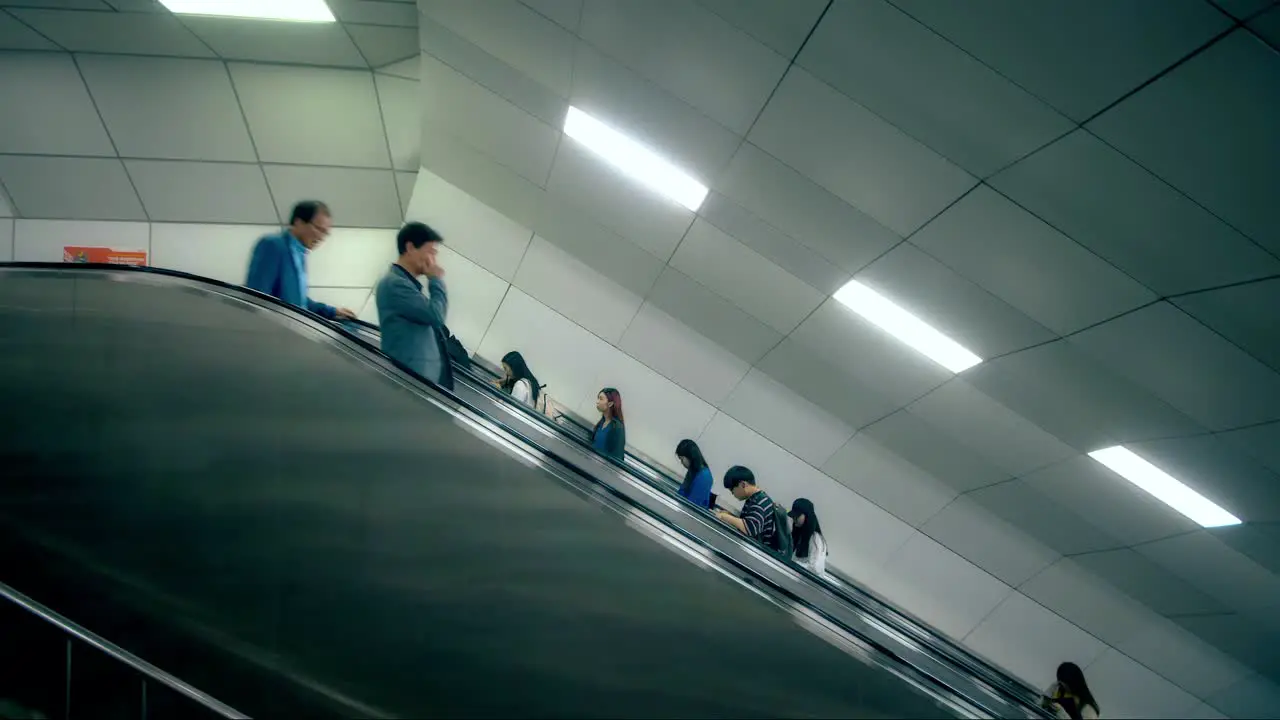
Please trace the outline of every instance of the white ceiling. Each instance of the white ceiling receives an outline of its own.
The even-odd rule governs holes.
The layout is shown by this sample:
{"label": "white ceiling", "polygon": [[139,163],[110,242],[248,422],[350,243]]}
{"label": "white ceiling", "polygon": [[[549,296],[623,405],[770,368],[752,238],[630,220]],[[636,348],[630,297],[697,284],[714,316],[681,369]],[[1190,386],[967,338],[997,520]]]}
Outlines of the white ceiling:
{"label": "white ceiling", "polygon": [[[1280,401],[1280,234],[1274,210],[1280,187],[1280,6],[1269,0],[837,0],[419,0],[329,0],[341,24],[278,30],[219,20],[174,19],[146,0],[0,0],[0,50],[1,67],[0,102],[0,182],[21,217],[267,223],[302,194],[334,198],[341,225],[395,227],[420,164],[628,290],[1003,519],[1266,675],[1280,678]],[[560,125],[570,102],[638,137],[702,179],[712,191],[697,214],[644,193],[561,138]],[[956,378],[832,302],[830,293],[855,275],[987,359]],[[1124,442],[1247,521],[1244,526],[1205,531],[1106,472],[1081,453]],[[495,239],[478,238],[470,257],[510,281],[518,258]],[[690,390],[717,404],[728,391],[710,380]]]}

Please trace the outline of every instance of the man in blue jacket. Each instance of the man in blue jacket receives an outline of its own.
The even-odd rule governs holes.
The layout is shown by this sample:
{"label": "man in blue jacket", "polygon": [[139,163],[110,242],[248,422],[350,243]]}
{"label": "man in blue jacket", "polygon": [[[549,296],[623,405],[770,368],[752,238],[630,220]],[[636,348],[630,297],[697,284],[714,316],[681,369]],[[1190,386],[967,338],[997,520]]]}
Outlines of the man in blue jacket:
{"label": "man in blue jacket", "polygon": [[[448,305],[447,292],[443,280],[444,270],[437,262],[438,247],[444,240],[436,231],[423,223],[409,222],[397,234],[398,258],[375,288],[375,300],[378,308],[382,350],[389,356],[431,381],[447,389],[453,389],[453,378],[443,330],[445,325]],[[426,276],[428,280],[428,294],[424,295],[418,276]]]}
{"label": "man in blue jacket", "polygon": [[331,214],[327,205],[319,201],[300,201],[292,210],[289,228],[283,232],[262,237],[254,247],[245,286],[273,296],[285,302],[312,312],[328,319],[355,319],[356,313],[346,308],[337,308],[308,298],[308,282],[306,260],[307,253],[319,246],[328,235],[332,226]]}

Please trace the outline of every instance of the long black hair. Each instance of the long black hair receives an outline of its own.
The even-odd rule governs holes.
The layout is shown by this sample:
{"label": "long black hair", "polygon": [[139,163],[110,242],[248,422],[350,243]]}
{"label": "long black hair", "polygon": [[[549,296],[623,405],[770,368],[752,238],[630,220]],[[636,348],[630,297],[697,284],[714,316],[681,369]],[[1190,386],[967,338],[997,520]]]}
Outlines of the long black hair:
{"label": "long black hair", "polygon": [[[804,498],[799,498],[793,502],[789,515],[793,520],[793,526],[791,531],[795,557],[809,558],[811,539],[815,533],[822,533],[813,502]],[[805,521],[801,524],[796,524],[794,520],[803,514]]]}
{"label": "long black hair", "polygon": [[692,487],[693,481],[699,473],[708,466],[698,445],[692,439],[683,439],[677,444],[676,453],[678,457],[686,458],[689,462],[681,488],[681,492],[687,494]]}
{"label": "long black hair", "polygon": [[1071,718],[1076,719],[1082,718],[1083,707],[1087,705],[1092,706],[1097,714],[1101,714],[1100,709],[1088,686],[1081,669],[1077,664],[1070,662],[1064,662],[1059,665],[1056,672],[1057,681],[1065,686],[1066,690],[1078,699],[1078,703],[1069,698],[1063,698],[1058,701]]}
{"label": "long black hair", "polygon": [[522,379],[528,381],[532,393],[531,397],[535,404],[541,391],[537,380],[530,370],[522,355],[517,351],[511,351],[503,356],[502,363],[506,364],[511,370],[510,376],[503,380],[502,389],[510,394],[515,384]]}

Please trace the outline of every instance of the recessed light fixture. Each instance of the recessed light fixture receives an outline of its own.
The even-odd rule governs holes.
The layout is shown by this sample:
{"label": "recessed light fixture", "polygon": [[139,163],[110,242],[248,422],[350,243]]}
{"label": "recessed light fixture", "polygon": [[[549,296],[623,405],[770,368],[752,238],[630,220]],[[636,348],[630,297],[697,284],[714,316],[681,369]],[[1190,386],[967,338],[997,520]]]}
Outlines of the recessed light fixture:
{"label": "recessed light fixture", "polygon": [[835,299],[865,319],[954,373],[959,373],[982,362],[981,358],[934,328],[897,305],[882,295],[856,280],[851,280],[834,294]]}
{"label": "recessed light fixture", "polygon": [[1094,459],[1187,517],[1204,527],[1216,527],[1241,524],[1241,520],[1126,448],[1122,446],[1114,446],[1088,453]]}
{"label": "recessed light fixture", "polygon": [[708,194],[708,188],[646,147],[581,110],[570,105],[565,121],[564,132],[610,164],[650,189],[675,201],[696,212]]}
{"label": "recessed light fixture", "polygon": [[302,22],[334,22],[335,18],[324,0],[159,0],[165,7],[175,14],[182,14]]}

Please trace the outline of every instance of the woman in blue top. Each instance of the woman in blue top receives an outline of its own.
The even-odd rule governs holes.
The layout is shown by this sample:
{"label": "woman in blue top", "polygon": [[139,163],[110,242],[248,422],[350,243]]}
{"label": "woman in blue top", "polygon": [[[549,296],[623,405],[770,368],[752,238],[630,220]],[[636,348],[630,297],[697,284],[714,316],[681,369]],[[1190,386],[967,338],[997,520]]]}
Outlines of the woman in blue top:
{"label": "woman in blue top", "polygon": [[625,448],[625,430],[622,400],[619,391],[613,388],[605,388],[598,394],[596,406],[601,416],[592,433],[592,444],[597,451],[620,462],[624,460]]}
{"label": "woman in blue top", "polygon": [[713,482],[713,476],[697,444],[692,439],[683,439],[678,444],[676,451],[677,456],[686,470],[686,474],[679,491],[680,495],[699,507],[704,508],[709,508],[711,503],[710,499]]}

